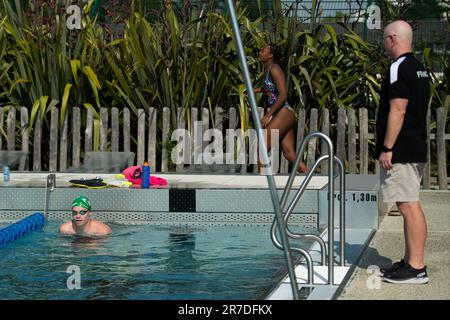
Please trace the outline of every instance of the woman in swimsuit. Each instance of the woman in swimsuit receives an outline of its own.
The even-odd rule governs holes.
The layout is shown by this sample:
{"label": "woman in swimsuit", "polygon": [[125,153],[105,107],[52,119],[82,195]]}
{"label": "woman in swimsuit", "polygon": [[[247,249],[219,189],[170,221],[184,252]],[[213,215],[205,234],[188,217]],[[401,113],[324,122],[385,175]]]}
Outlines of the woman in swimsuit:
{"label": "woman in swimsuit", "polygon": [[[287,91],[285,77],[284,73],[279,64],[281,56],[281,49],[276,45],[271,43],[265,45],[261,50],[259,56],[259,60],[263,63],[266,73],[263,79],[263,87],[254,89],[254,93],[264,92],[265,101],[269,109],[265,116],[261,120],[262,127],[267,129],[267,150],[269,151],[273,143],[271,139],[271,129],[279,130],[279,137],[281,141],[281,149],[286,159],[292,164],[296,159],[294,127],[296,120],[296,115],[293,109],[287,101]],[[299,172],[304,173],[308,171],[307,167],[302,161],[298,168]],[[261,163],[258,168],[261,168]]]}

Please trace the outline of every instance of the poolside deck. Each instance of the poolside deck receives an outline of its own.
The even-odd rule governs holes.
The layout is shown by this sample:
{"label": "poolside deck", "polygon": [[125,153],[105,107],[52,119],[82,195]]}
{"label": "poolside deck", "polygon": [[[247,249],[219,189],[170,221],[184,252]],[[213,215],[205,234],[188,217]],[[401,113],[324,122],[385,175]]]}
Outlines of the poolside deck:
{"label": "poolside deck", "polygon": [[[163,174],[155,173],[155,176],[166,179],[170,188],[184,188],[207,189],[268,189],[266,176],[257,175],[238,175],[234,174],[226,175],[184,174]],[[15,187],[45,187],[46,177],[52,173],[16,172],[11,172],[9,183],[0,179],[0,187],[4,186]],[[92,179],[99,176],[112,186],[120,187],[123,179],[117,179],[116,174],[94,173],[56,173],[56,183],[57,187],[72,187],[68,180],[75,179]],[[327,176],[314,176],[308,185],[307,189],[322,189],[327,183]],[[284,188],[289,176],[284,175],[275,176],[275,182],[278,188]],[[294,186],[299,186],[306,176],[298,175],[294,181]]]}
{"label": "poolside deck", "polygon": [[367,269],[373,265],[387,266],[402,257],[404,248],[403,231],[403,217],[386,215],[382,219],[380,226],[361,259],[357,264],[357,270],[337,299],[349,300],[450,300],[450,266],[449,262],[450,244],[450,217],[449,213],[450,203],[450,191],[422,191],[420,197],[422,206],[426,216],[428,228],[428,235],[425,252],[425,261],[428,266],[427,270],[430,278],[429,283],[425,285],[421,284],[392,284],[384,282]]}

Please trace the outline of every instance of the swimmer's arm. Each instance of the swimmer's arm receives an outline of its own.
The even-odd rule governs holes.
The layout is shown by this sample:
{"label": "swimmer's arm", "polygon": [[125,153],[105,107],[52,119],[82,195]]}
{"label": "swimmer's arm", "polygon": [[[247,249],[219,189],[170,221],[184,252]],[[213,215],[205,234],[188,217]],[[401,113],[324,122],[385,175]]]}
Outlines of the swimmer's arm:
{"label": "swimmer's arm", "polygon": [[98,226],[95,236],[99,236],[108,235],[112,233],[112,229],[107,225],[103,223],[102,224]]}
{"label": "swimmer's arm", "polygon": [[66,223],[64,223],[60,225],[59,229],[59,233],[63,235],[73,235],[74,233],[74,232],[71,227],[70,222]]}
{"label": "swimmer's arm", "polygon": [[104,234],[107,235],[111,234],[112,233],[112,229],[107,225],[105,223],[104,230]]}

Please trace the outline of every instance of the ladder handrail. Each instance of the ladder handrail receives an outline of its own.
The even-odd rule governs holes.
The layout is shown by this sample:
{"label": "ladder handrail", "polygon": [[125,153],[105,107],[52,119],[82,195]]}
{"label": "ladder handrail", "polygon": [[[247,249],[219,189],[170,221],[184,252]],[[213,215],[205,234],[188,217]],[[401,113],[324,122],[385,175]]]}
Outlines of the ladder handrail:
{"label": "ladder handrail", "polygon": [[340,174],[340,210],[339,208],[340,216],[340,222],[339,226],[340,234],[340,262],[341,266],[345,266],[345,234],[346,212],[345,206],[346,202],[346,189],[345,170],[343,162],[337,157],[334,158],[337,163],[339,168]]}
{"label": "ladder handrail", "polygon": [[[289,248],[293,251],[296,251],[302,254],[307,261],[308,271],[308,284],[312,285],[313,283],[313,265],[312,258],[309,252],[303,249],[304,248],[294,247]],[[271,237],[272,241],[277,248],[281,250],[283,250],[283,246],[282,245],[276,236],[277,225],[274,220],[272,225],[271,232]]]}
{"label": "ladder handrail", "polygon": [[[292,232],[289,228],[288,221],[295,207],[302,195],[313,175],[315,170],[321,161],[325,160],[329,156],[323,156],[316,161],[311,169],[303,181],[294,197],[288,207],[286,211],[284,211],[284,218],[286,231],[288,236],[294,239],[301,240],[313,240],[318,242],[321,248],[321,264],[325,266],[326,254],[326,245],[324,240],[319,236],[311,234],[299,234]],[[272,224],[272,236],[276,235],[276,228]],[[284,210],[284,207],[281,208]]]}
{"label": "ladder handrail", "polygon": [[[329,154],[334,154],[334,149],[333,144],[331,140],[328,136],[321,132],[312,132],[306,136],[303,140],[301,145],[297,153],[296,159],[294,163],[293,168],[289,176],[288,183],[287,181],[280,203],[281,207],[283,208],[287,200],[287,196],[291,190],[295,177],[297,174],[297,169],[301,161],[302,161],[304,149],[310,139],[317,137],[324,139],[328,145],[329,149]],[[333,169],[330,165],[333,162],[334,158],[329,158],[329,167],[332,173]],[[329,176],[330,178],[330,173]]]}
{"label": "ladder handrail", "polygon": [[[320,160],[326,157],[322,157],[315,163],[304,180],[303,181],[298,190],[297,193],[286,211],[284,211],[283,205],[282,207],[284,215],[284,219],[286,231],[288,236],[294,239],[301,240],[313,240],[318,242],[321,248],[321,264],[325,266],[326,252],[326,246],[324,240],[320,237],[316,235],[308,234],[296,234],[290,231],[288,225],[288,221],[295,206],[298,201],[311,178]],[[271,233],[272,237],[276,237],[276,227],[273,223]]]}
{"label": "ladder handrail", "polygon": [[[316,160],[316,161],[308,174],[300,186],[289,205],[287,210],[284,211],[285,223],[287,230],[287,235],[292,238],[300,240],[313,240],[318,241],[321,247],[322,256],[321,259],[321,264],[324,265],[325,257],[325,241],[319,236],[307,234],[296,234],[291,232],[289,228],[288,221],[291,215],[302,195],[313,175],[315,170],[321,162],[327,159],[330,155],[325,155]],[[346,215],[345,208],[345,201],[340,200],[340,205],[340,258],[341,266],[345,266],[345,219]],[[340,199],[345,199],[345,176],[343,163],[336,155],[334,158],[340,170],[339,178],[340,180]]]}
{"label": "ladder handrail", "polygon": [[45,193],[45,201],[44,212],[44,216],[46,220],[48,219],[48,215],[49,199],[49,193],[53,191],[56,186],[56,176],[53,172],[52,174],[47,175]]}
{"label": "ladder handrail", "polygon": [[[280,203],[282,209],[286,232],[287,236],[294,239],[303,240],[313,240],[318,242],[321,248],[321,263],[325,266],[326,250],[325,242],[320,236],[309,234],[303,234],[293,233],[289,228],[288,221],[294,209],[315,172],[316,169],[321,162],[328,159],[329,163],[328,180],[329,195],[328,198],[328,263],[328,284],[334,284],[334,186],[334,177],[333,170],[335,161],[339,167],[340,185],[340,205],[339,209],[340,215],[340,265],[345,267],[345,173],[342,161],[336,156],[330,156],[333,152],[333,146],[329,137],[320,132],[313,132],[305,137],[298,152],[294,166],[284,190]],[[304,148],[309,140],[316,137],[323,138],[328,145],[330,151],[328,155],[325,155],[316,160],[313,166],[299,187],[294,197],[291,201],[286,210],[284,211],[288,196],[292,189],[293,182],[297,172],[297,168],[302,158]],[[291,248],[291,250],[299,251],[306,258],[308,266],[308,280],[309,284],[313,284],[313,269],[312,260],[310,254],[300,248]],[[281,247],[276,235],[277,225],[273,222],[271,232],[271,236],[272,240],[277,247]]]}

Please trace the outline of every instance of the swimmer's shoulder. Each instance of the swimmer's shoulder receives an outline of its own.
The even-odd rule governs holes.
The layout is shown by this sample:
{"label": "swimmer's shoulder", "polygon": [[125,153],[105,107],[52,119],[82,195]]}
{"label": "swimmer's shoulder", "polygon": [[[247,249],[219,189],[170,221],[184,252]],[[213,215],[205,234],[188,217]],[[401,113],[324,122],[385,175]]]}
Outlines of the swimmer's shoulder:
{"label": "swimmer's shoulder", "polygon": [[59,229],[59,233],[63,235],[73,235],[75,234],[75,230],[74,232],[71,221],[67,222],[66,222],[60,225]]}
{"label": "swimmer's shoulder", "polygon": [[107,235],[111,234],[112,233],[112,229],[106,224],[100,221],[93,221],[95,224],[95,229],[94,227],[95,232],[94,232],[96,236]]}

